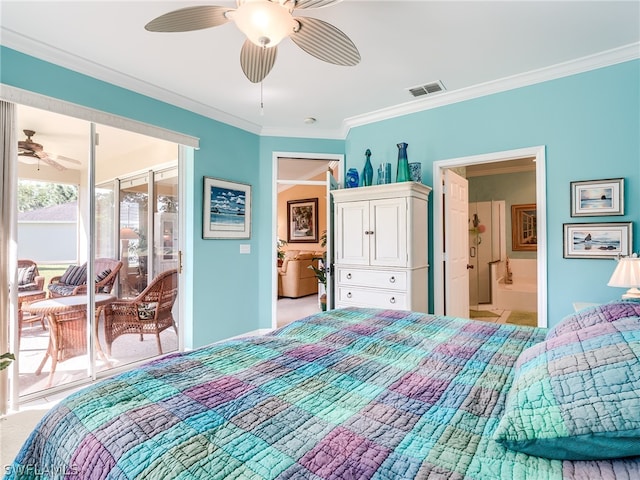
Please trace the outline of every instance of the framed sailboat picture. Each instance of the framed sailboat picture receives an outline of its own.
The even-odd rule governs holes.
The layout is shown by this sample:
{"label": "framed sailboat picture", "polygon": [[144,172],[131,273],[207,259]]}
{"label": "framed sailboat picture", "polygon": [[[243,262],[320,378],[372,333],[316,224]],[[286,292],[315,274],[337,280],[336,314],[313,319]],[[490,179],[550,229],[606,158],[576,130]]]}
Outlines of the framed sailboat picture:
{"label": "framed sailboat picture", "polygon": [[564,258],[614,258],[619,255],[627,256],[631,253],[632,241],[632,222],[612,222],[610,223],[580,223],[564,224]]}
{"label": "framed sailboat picture", "polygon": [[250,239],[251,215],[251,186],[245,184],[208,177],[204,177],[203,210],[203,239]]}

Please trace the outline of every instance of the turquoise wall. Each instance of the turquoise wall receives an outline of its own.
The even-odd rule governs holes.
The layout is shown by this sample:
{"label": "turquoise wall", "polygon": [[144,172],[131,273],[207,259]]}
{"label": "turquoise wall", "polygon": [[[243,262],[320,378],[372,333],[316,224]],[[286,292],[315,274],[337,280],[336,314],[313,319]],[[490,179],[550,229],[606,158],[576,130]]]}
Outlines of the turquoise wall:
{"label": "turquoise wall", "polygon": [[[573,301],[603,302],[619,297],[623,291],[605,286],[615,264],[608,260],[562,259],[563,222],[633,221],[635,239],[638,235],[640,187],[640,61],[636,60],[598,70],[350,129],[346,141],[259,136],[188,111],[2,47],[0,53],[0,79],[2,83],[198,137],[201,147],[187,163],[187,216],[189,228],[185,250],[188,269],[184,280],[190,288],[185,303],[192,312],[193,324],[184,328],[188,333],[187,346],[198,346],[245,332],[270,326],[272,278],[272,152],[345,153],[347,168],[352,166],[362,170],[365,150],[370,147],[374,166],[384,160],[396,164],[398,142],[407,142],[409,160],[423,162],[423,183],[432,185],[432,162],[439,160],[541,145],[546,145],[547,162],[548,310],[550,326],[571,311]],[[252,237],[248,240],[202,240],[201,233],[203,176],[219,177],[253,185]],[[569,212],[569,181],[609,178],[625,177],[625,216],[572,219]],[[251,255],[239,255],[239,244],[251,244]]]}
{"label": "turquoise wall", "polygon": [[[600,222],[633,222],[634,251],[638,251],[638,226],[640,212],[640,60],[635,60],[609,67],[417,113],[351,129],[346,142],[347,166],[362,169],[364,162],[364,150],[371,148],[373,164],[390,160],[395,167],[398,142],[407,141],[409,161],[421,161],[423,169],[423,184],[432,185],[432,165],[434,161],[542,145],[546,146],[548,277],[548,320],[551,327],[572,310],[572,301],[606,302],[619,297],[623,290],[605,286],[616,264],[611,260],[563,258],[563,223]],[[574,218],[570,216],[570,181],[612,178],[625,177],[625,216]],[[430,222],[431,240],[434,231]],[[433,264],[432,250],[429,262]]]}
{"label": "turquoise wall", "polygon": [[505,228],[506,252],[509,257],[514,258],[536,259],[536,252],[522,251],[512,251],[512,237],[511,206],[516,205],[536,203],[536,175],[534,170],[530,172],[522,172],[472,177],[468,179],[469,197],[470,202],[478,202],[496,200],[505,200]]}

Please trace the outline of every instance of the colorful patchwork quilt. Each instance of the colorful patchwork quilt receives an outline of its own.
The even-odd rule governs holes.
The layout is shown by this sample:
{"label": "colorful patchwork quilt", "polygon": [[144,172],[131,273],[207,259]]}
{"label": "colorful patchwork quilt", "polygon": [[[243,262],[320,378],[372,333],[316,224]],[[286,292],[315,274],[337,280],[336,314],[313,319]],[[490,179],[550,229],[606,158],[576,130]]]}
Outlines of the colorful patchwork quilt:
{"label": "colorful patchwork quilt", "polygon": [[547,459],[510,450],[493,439],[514,376],[513,367],[521,351],[545,339],[546,330],[401,311],[350,308],[320,313],[291,324],[271,334],[224,342],[189,352],[172,355],[101,382],[68,397],[46,415],[28,439],[12,465],[5,468],[6,479],[234,479],[238,480],[283,479],[337,480],[342,479],[472,479],[483,480],[622,479],[640,478],[640,459],[593,461],[567,461]]}

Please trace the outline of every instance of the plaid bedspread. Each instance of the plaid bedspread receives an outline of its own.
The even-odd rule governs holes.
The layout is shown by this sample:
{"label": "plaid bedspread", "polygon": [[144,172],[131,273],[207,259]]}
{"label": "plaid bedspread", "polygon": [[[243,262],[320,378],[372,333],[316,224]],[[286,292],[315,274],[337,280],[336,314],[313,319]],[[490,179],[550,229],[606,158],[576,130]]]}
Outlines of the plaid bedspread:
{"label": "plaid bedspread", "polygon": [[6,479],[265,479],[536,479],[571,479],[636,478],[638,461],[574,462],[544,459],[510,451],[491,439],[504,408],[506,393],[511,383],[513,365],[522,350],[544,339],[545,330],[415,313],[366,309],[346,309],[310,316],[269,335],[226,342],[182,354],[172,355],[82,390],[63,401],[40,422],[6,473]]}

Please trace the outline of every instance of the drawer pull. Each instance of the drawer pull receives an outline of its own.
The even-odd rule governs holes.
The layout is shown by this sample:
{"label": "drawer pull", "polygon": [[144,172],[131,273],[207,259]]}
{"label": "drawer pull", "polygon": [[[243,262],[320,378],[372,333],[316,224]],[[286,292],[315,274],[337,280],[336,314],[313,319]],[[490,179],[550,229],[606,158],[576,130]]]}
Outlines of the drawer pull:
{"label": "drawer pull", "polygon": [[396,302],[396,301],[395,297],[391,297],[390,302],[391,304],[395,304]]}
{"label": "drawer pull", "polygon": [[391,284],[392,283],[395,283],[396,281],[396,280],[395,276],[391,276],[389,280]]}
{"label": "drawer pull", "polygon": [[349,272],[346,276],[347,279],[351,279],[352,278],[352,274],[350,273]]}
{"label": "drawer pull", "polygon": [[348,297],[346,298],[352,298],[352,293],[350,292],[348,292],[346,296]]}

